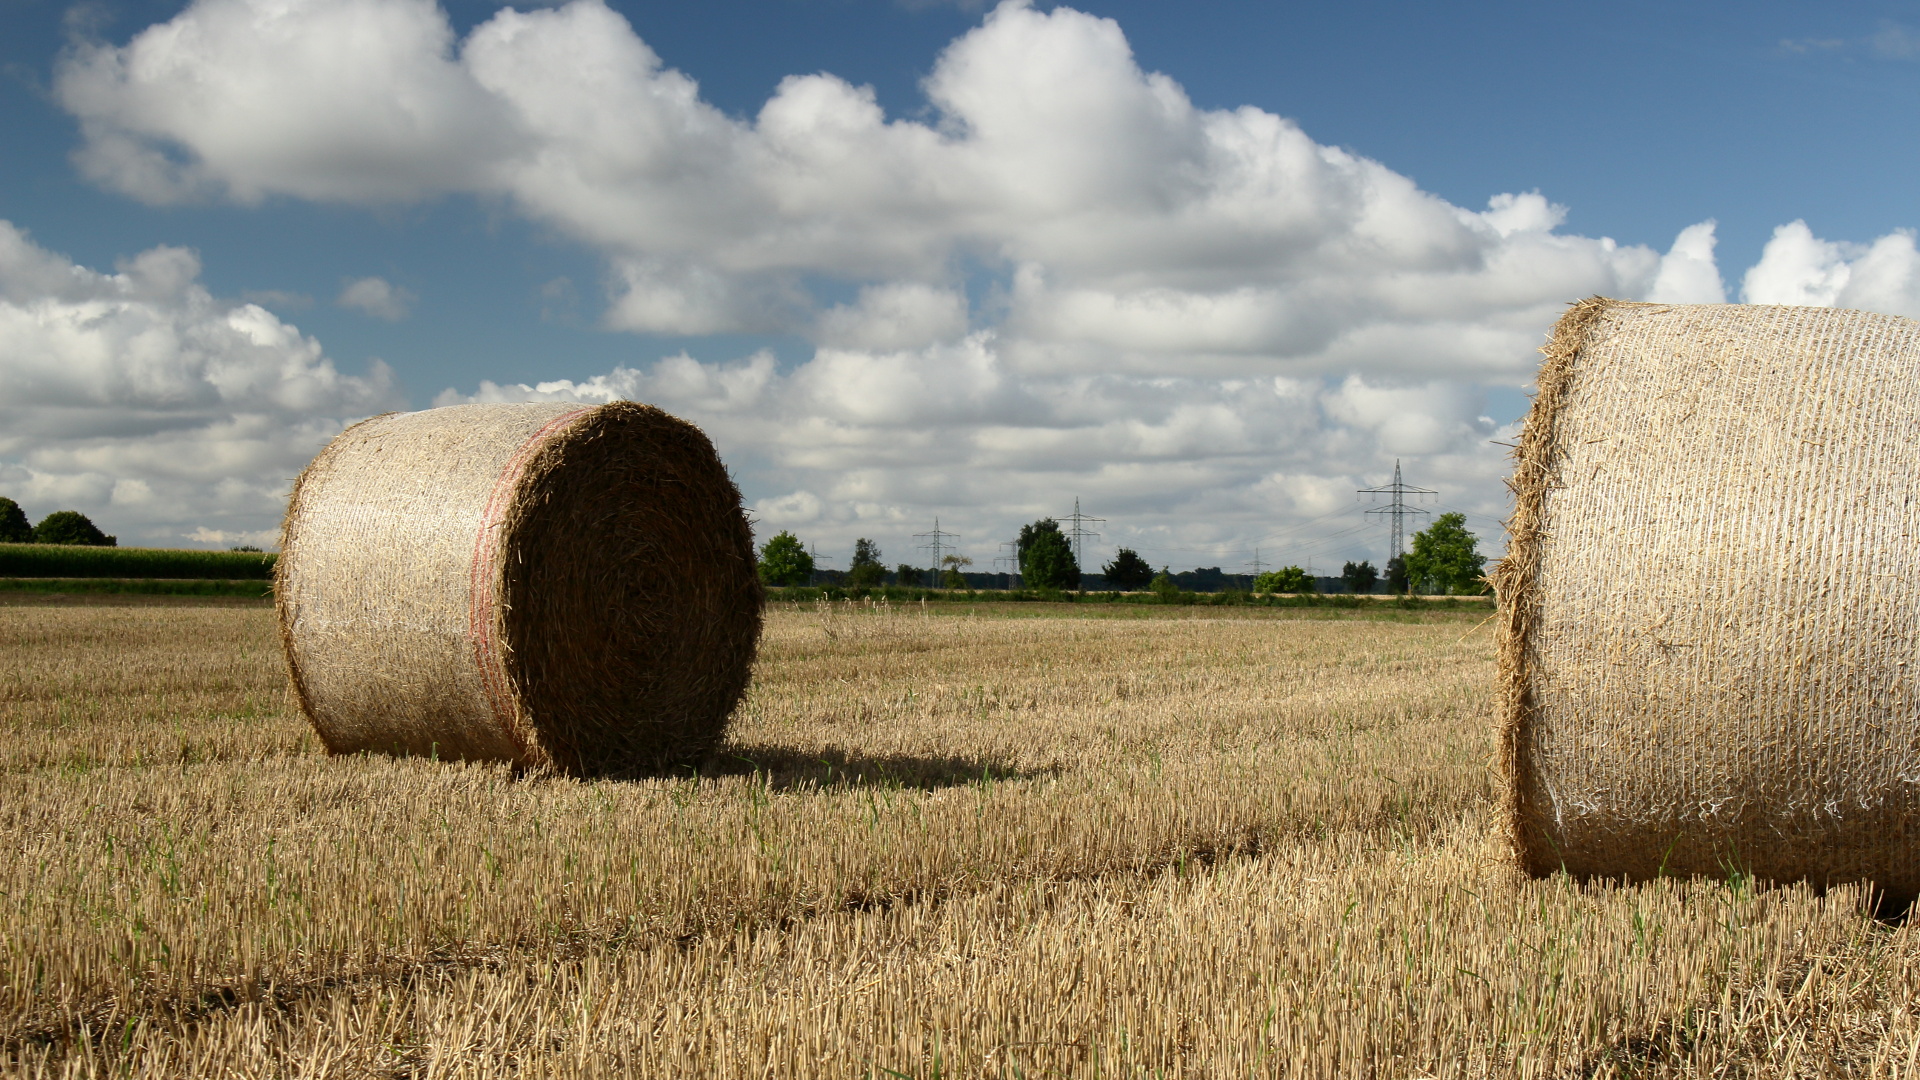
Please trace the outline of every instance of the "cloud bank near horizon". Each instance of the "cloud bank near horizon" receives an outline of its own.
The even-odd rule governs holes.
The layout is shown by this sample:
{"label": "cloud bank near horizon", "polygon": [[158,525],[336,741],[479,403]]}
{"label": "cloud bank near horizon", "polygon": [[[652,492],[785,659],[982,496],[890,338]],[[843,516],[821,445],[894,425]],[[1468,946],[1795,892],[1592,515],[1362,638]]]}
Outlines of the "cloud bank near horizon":
{"label": "cloud bank near horizon", "polygon": [[[927,120],[887,118],[869,90],[825,74],[788,77],[752,118],[721,113],[598,0],[492,16],[461,40],[431,0],[199,0],[124,44],[79,44],[60,62],[56,93],[82,127],[76,163],[95,182],[149,203],[284,198],[373,207],[462,195],[494,199],[602,254],[609,284],[601,318],[608,330],[676,334],[779,331],[814,342],[812,357],[784,370],[769,357],[676,356],[606,372],[559,371],[539,385],[450,387],[435,401],[639,397],[703,424],[738,470],[764,528],[792,527],[836,550],[858,535],[906,538],[939,512],[979,559],[1017,521],[1063,510],[1076,494],[1111,520],[1110,539],[1193,558],[1338,511],[1403,457],[1485,527],[1503,510],[1504,449],[1485,407],[1486,388],[1524,386],[1543,335],[1566,302],[1593,293],[1680,303],[1730,300],[1709,220],[1683,230],[1667,251],[1562,233],[1565,211],[1537,192],[1495,194],[1480,211],[1450,205],[1380,163],[1313,140],[1289,119],[1260,109],[1199,110],[1170,76],[1140,70],[1118,24],[1077,11],[1003,3],[943,52],[926,79]],[[1909,230],[1857,245],[1822,240],[1797,221],[1780,227],[1738,289],[1744,302],[1834,304],[1920,317],[1920,255]],[[132,431],[80,455],[54,436],[19,435],[0,445],[0,481],[174,529],[110,493],[119,482],[156,483],[129,464],[156,435]],[[166,429],[196,439],[256,496],[347,419],[396,400],[392,377],[380,368],[288,414],[275,448],[235,454],[206,412]],[[143,317],[186,328],[263,318],[290,380],[334,370],[315,343],[261,309],[216,304],[168,248],[129,262],[174,260],[175,291],[152,292]],[[26,376],[26,325],[67,302],[31,282],[0,296],[0,389]],[[267,527],[266,501],[205,501],[208,531]],[[405,315],[404,297],[363,286],[356,306],[384,318]],[[185,375],[204,411],[220,399],[211,375]],[[13,231],[20,259],[61,265]],[[126,413],[169,418],[175,405],[126,405]],[[65,264],[64,274],[144,285]],[[261,416],[240,401],[223,416]]]}
{"label": "cloud bank near horizon", "polygon": [[389,367],[375,360],[364,375],[342,375],[315,340],[256,304],[217,300],[199,282],[199,258],[185,248],[157,247],[122,261],[113,274],[91,270],[41,248],[13,224],[0,220],[0,491],[38,513],[77,507],[120,529],[123,542],[264,542],[272,537],[289,482],[345,419],[406,405]]}

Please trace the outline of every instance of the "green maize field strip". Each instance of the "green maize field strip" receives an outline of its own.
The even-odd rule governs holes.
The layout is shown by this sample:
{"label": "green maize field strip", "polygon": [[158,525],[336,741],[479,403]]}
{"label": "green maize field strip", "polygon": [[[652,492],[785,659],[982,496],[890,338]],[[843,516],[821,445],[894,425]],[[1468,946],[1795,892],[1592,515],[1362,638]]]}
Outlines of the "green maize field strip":
{"label": "green maize field strip", "polygon": [[270,553],[179,549],[132,548],[29,544],[0,544],[0,578],[186,579],[232,581],[269,581],[276,556]]}
{"label": "green maize field strip", "polygon": [[268,581],[146,578],[126,579],[104,578],[0,578],[0,592],[79,595],[90,594],[121,594],[226,597],[271,597],[273,585]]}

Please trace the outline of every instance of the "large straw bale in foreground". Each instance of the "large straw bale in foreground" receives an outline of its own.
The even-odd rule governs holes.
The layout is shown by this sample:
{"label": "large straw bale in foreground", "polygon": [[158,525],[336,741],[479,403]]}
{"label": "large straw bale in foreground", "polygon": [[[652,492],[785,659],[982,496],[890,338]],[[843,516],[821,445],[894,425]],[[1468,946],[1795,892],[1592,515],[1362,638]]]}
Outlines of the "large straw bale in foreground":
{"label": "large straw bale in foreground", "polygon": [[317,457],[296,484],[285,521],[276,583],[282,635],[299,703],[329,749],[501,760],[586,774],[632,772],[697,755],[716,744],[745,689],[759,631],[761,595],[738,491],[701,431],[648,405],[618,402],[597,407],[568,404],[470,405],[380,416],[348,428]]}
{"label": "large straw bale in foreground", "polygon": [[1664,872],[1725,875],[1739,869],[1770,880],[1874,881],[1896,898],[1920,894],[1920,713],[1920,497],[1920,323],[1828,308],[1636,305],[1594,298],[1574,306],[1555,329],[1517,452],[1510,550],[1495,579],[1504,609],[1499,655],[1514,840],[1530,871],[1642,879]]}

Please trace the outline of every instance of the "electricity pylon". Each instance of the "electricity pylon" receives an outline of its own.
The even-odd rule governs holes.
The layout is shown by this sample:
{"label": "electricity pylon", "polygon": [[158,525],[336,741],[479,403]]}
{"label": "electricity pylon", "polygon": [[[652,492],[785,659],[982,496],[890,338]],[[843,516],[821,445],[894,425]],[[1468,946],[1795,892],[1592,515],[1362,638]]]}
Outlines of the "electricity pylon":
{"label": "electricity pylon", "polygon": [[914,534],[914,539],[929,539],[929,543],[919,545],[920,550],[932,550],[934,583],[938,584],[943,551],[955,549],[956,545],[945,542],[958,539],[958,535],[941,530],[937,516],[934,529],[930,532]]}
{"label": "electricity pylon", "polygon": [[[1008,580],[1004,584],[1011,588],[1011,576],[1019,574],[1018,544],[1017,540],[1001,542],[999,546],[1006,554],[995,557],[994,564],[996,571],[1008,575]],[[1007,568],[1002,570],[1003,565]]]}
{"label": "electricity pylon", "polygon": [[1253,571],[1254,576],[1258,578],[1262,572],[1263,568],[1265,564],[1260,557],[1260,549],[1257,544],[1254,549],[1254,556],[1249,564]]}
{"label": "electricity pylon", "polygon": [[1402,479],[1400,460],[1396,459],[1393,481],[1390,485],[1366,489],[1357,489],[1357,494],[1390,495],[1392,501],[1384,506],[1377,506],[1365,512],[1369,515],[1383,515],[1389,518],[1391,526],[1390,560],[1402,558],[1404,554],[1404,517],[1415,514],[1429,514],[1426,510],[1406,503],[1405,495],[1438,495],[1434,490],[1405,484]]}
{"label": "electricity pylon", "polygon": [[1089,537],[1099,540],[1102,534],[1085,528],[1084,524],[1104,524],[1106,519],[1084,515],[1081,511],[1079,498],[1075,497],[1073,514],[1062,519],[1072,524],[1064,533],[1073,546],[1076,564],[1084,574],[1087,570],[1084,558],[1084,538]]}

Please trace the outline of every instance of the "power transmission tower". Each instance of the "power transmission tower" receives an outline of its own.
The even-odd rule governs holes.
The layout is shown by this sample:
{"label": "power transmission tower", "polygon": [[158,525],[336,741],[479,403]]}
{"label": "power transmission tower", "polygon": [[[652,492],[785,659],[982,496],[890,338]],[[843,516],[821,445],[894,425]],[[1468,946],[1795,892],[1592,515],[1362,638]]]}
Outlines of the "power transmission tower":
{"label": "power transmission tower", "polygon": [[[1007,553],[994,558],[995,571],[1007,576],[1002,584],[1011,589],[1011,576],[1019,573],[1018,546],[1018,540],[999,543],[999,548]],[[1002,569],[1003,564],[1007,569]]]}
{"label": "power transmission tower", "polygon": [[920,549],[931,549],[933,558],[933,582],[938,585],[941,561],[943,551],[952,550],[957,546],[945,541],[958,539],[958,535],[941,530],[937,516],[934,531],[914,535],[914,539],[929,539],[929,543],[919,545]]}
{"label": "power transmission tower", "polygon": [[1249,563],[1256,578],[1260,575],[1265,564],[1260,557],[1260,549],[1257,544],[1254,549],[1254,557]]}
{"label": "power transmission tower", "polygon": [[1365,512],[1369,515],[1383,515],[1389,518],[1391,526],[1390,559],[1400,559],[1404,554],[1404,518],[1413,514],[1429,514],[1426,510],[1405,503],[1405,495],[1438,495],[1435,490],[1405,484],[1402,479],[1400,462],[1397,458],[1391,485],[1367,489],[1357,489],[1357,494],[1390,495],[1392,501],[1384,506],[1377,506]]}
{"label": "power transmission tower", "polygon": [[1103,524],[1107,520],[1085,515],[1081,512],[1080,501],[1076,496],[1073,514],[1062,519],[1072,524],[1065,532],[1066,536],[1073,545],[1076,565],[1086,572],[1086,566],[1084,556],[1084,541],[1088,536],[1096,540],[1101,539],[1101,534],[1083,527],[1087,524]]}
{"label": "power transmission tower", "polygon": [[813,570],[810,576],[809,585],[817,584],[820,574],[826,569],[823,563],[830,561],[830,557],[825,555],[818,550],[817,544],[808,544],[808,551],[813,561]]}

